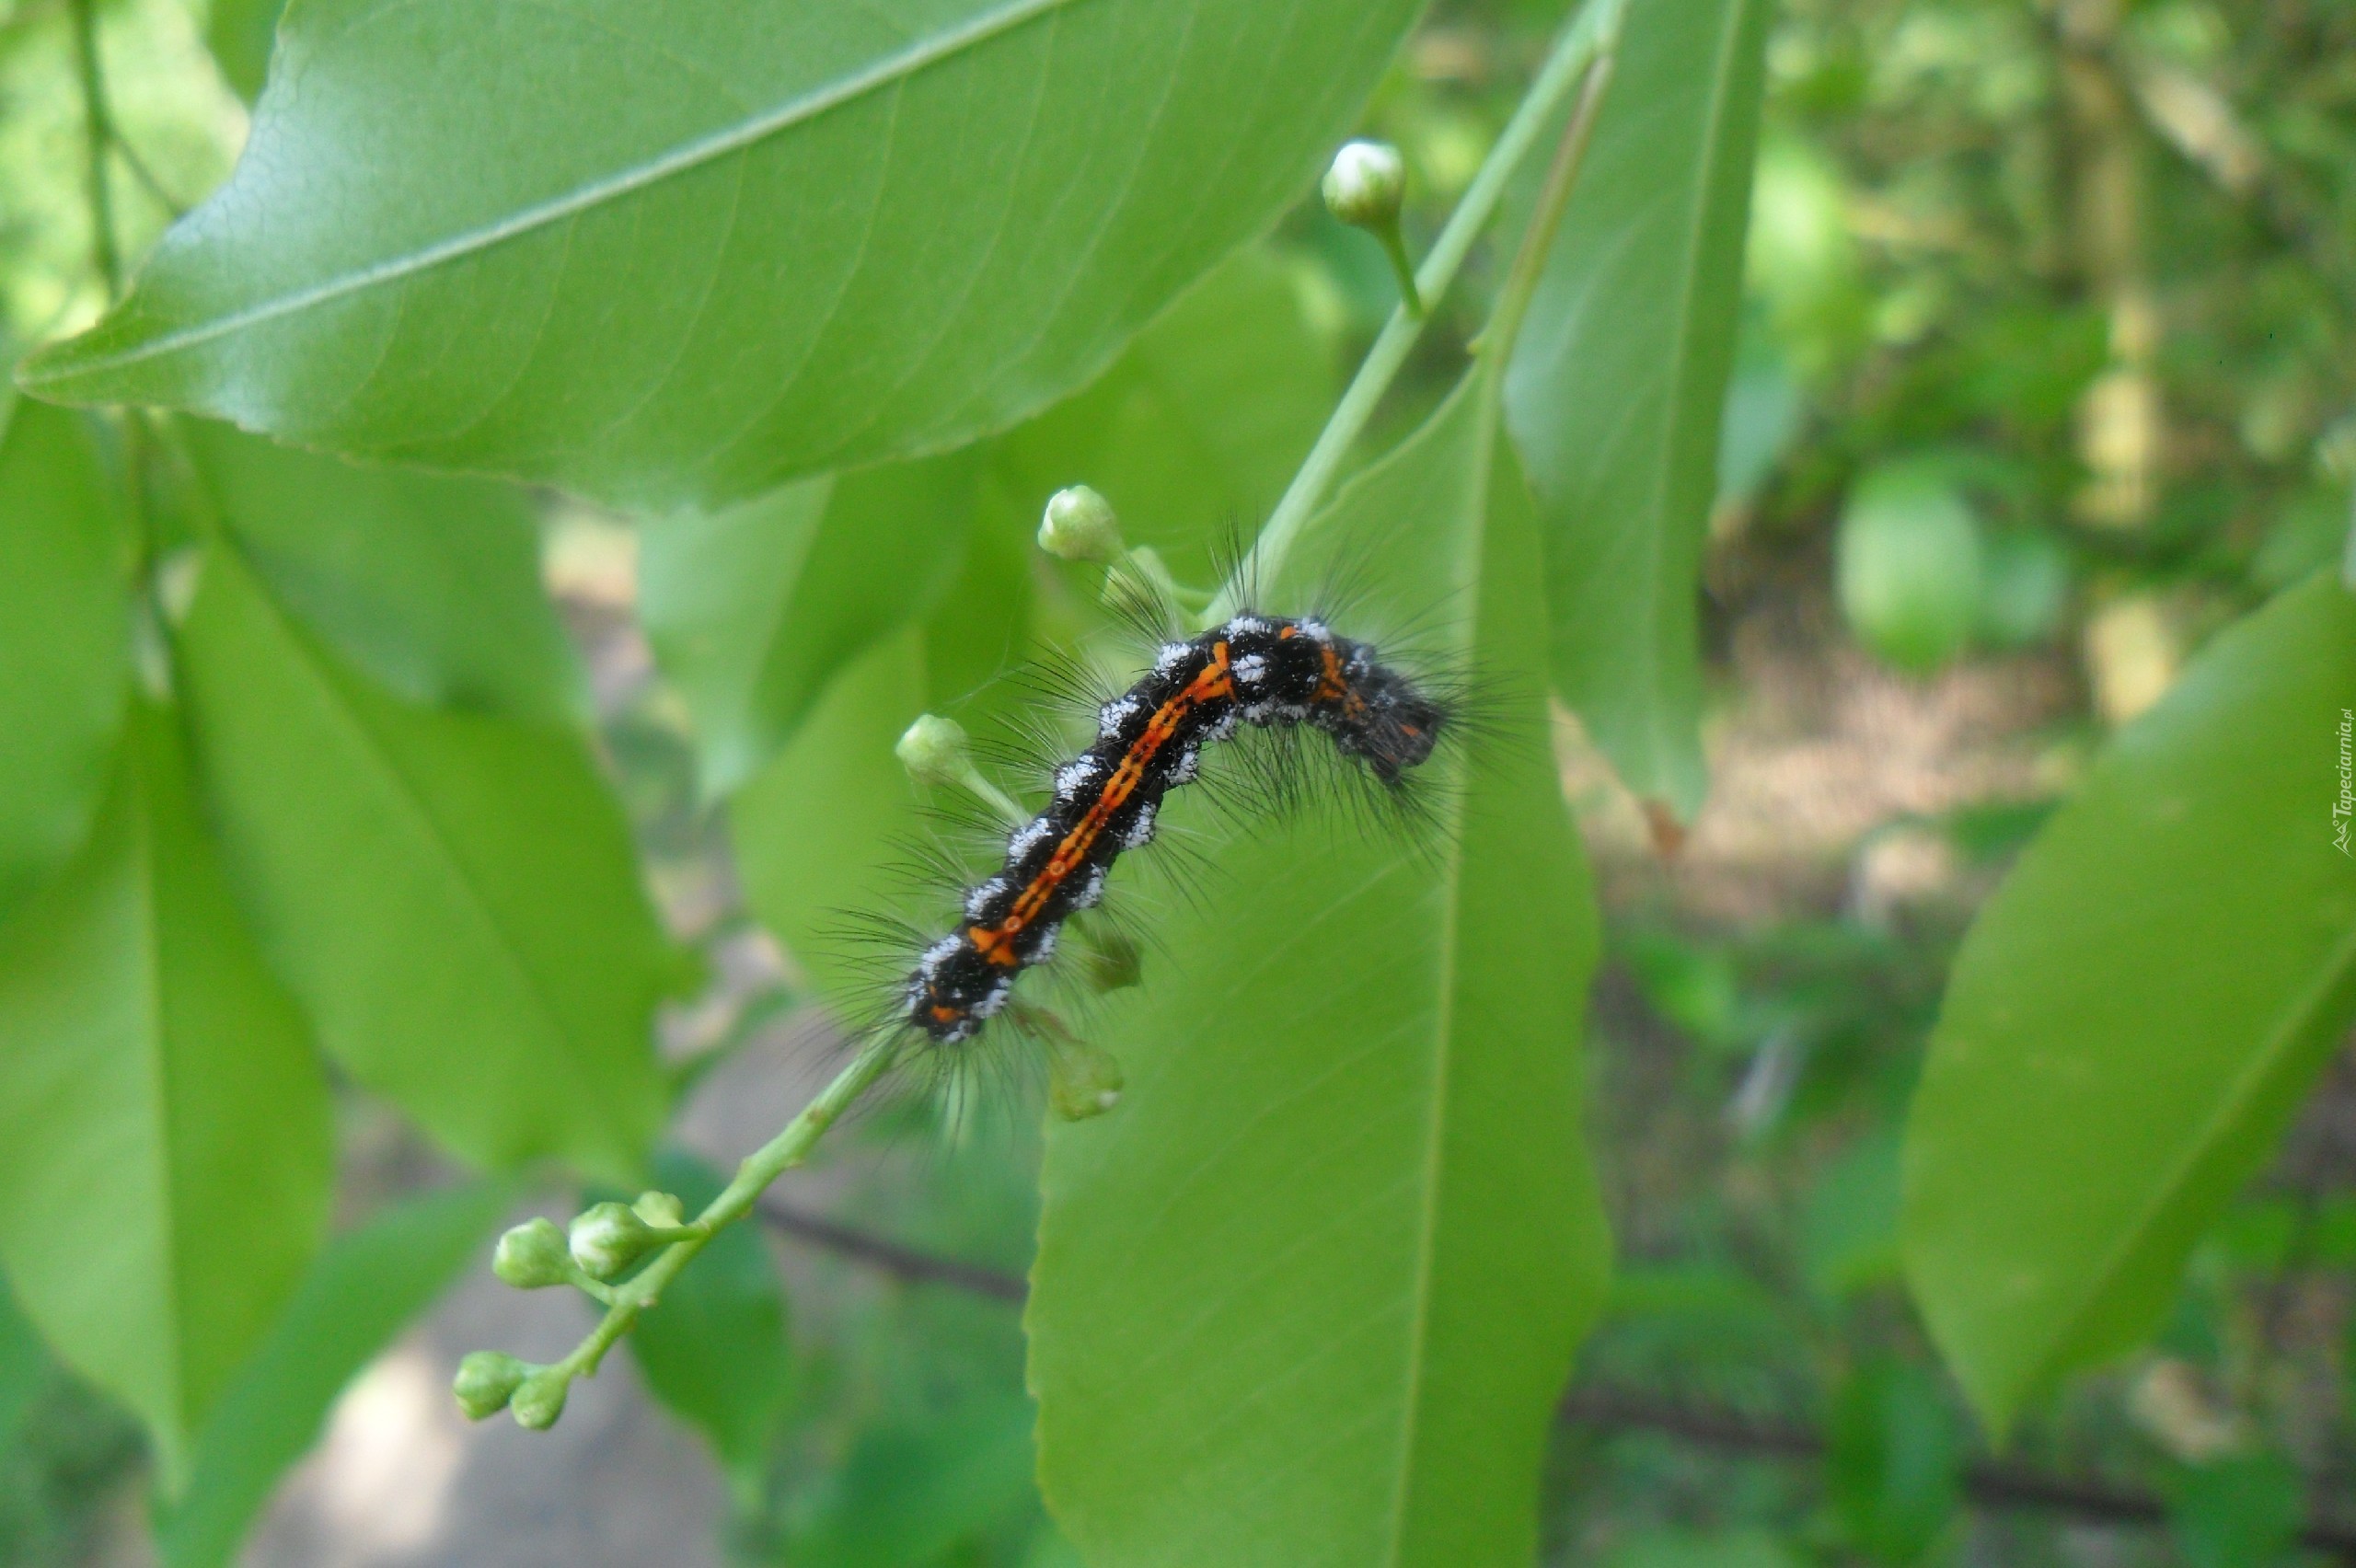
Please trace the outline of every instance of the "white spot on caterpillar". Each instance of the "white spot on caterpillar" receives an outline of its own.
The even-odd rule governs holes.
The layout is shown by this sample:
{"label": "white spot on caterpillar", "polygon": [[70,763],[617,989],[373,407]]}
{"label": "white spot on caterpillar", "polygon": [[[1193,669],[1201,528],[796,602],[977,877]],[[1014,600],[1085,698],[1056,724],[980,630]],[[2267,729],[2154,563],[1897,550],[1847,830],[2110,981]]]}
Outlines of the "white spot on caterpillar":
{"label": "white spot on caterpillar", "polygon": [[1199,771],[1200,751],[1198,744],[1187,744],[1175,754],[1171,764],[1166,781],[1171,786],[1184,786],[1195,780]]}
{"label": "white spot on caterpillar", "polygon": [[1107,877],[1107,868],[1100,865],[1091,867],[1073,894],[1072,906],[1076,909],[1087,909],[1094,907],[1101,900]]}
{"label": "white spot on caterpillar", "polygon": [[1274,629],[1268,622],[1254,617],[1245,616],[1233,618],[1221,628],[1221,635],[1230,640],[1252,636],[1266,635]]}
{"label": "white spot on caterpillar", "polygon": [[1154,835],[1159,807],[1153,804],[1144,805],[1122,839],[1124,847],[1129,849],[1141,848],[1150,842]]}
{"label": "white spot on caterpillar", "polygon": [[929,981],[936,977],[943,965],[963,949],[964,944],[961,937],[950,936],[939,940],[924,951],[918,963],[918,974],[922,980]]}
{"label": "white spot on caterpillar", "polygon": [[1047,838],[1053,831],[1051,824],[1044,816],[1034,820],[1013,833],[1009,839],[1007,855],[1010,861],[1019,861]]}
{"label": "white spot on caterpillar", "polygon": [[1172,642],[1164,644],[1159,649],[1153,668],[1155,673],[1161,674],[1170,674],[1195,655],[1192,644]]}
{"label": "white spot on caterpillar", "polygon": [[[1011,974],[995,983],[987,994],[972,1005],[969,1015],[974,1019],[984,1020],[993,1017],[1002,1009],[1010,999],[1014,985],[1014,976]],[[965,1037],[960,1034],[953,1038]]]}
{"label": "white spot on caterpillar", "polygon": [[969,920],[982,919],[989,904],[1004,893],[1009,885],[1003,877],[992,877],[977,886],[969,894],[964,905],[964,914]]}
{"label": "white spot on caterpillar", "polygon": [[1097,779],[1102,772],[1102,766],[1093,756],[1084,755],[1061,767],[1055,776],[1055,790],[1057,800],[1068,803],[1078,799],[1080,793]]}
{"label": "white spot on caterpillar", "polygon": [[1330,629],[1321,619],[1306,618],[1297,622],[1299,634],[1321,643],[1332,640]]}
{"label": "white spot on caterpillar", "polygon": [[1103,705],[1099,709],[1100,735],[1106,739],[1114,738],[1141,709],[1141,703],[1135,698],[1125,696]]}
{"label": "white spot on caterpillar", "polygon": [[1254,653],[1247,655],[1235,661],[1232,666],[1232,679],[1239,687],[1255,686],[1261,683],[1267,672],[1267,661],[1264,655]]}
{"label": "white spot on caterpillar", "polygon": [[1207,725],[1204,732],[1204,738],[1210,742],[1224,742],[1233,737],[1239,720],[1238,710],[1230,708]]}
{"label": "white spot on caterpillar", "polygon": [[1059,933],[1058,927],[1049,925],[1039,928],[1032,951],[1025,962],[1034,964],[1044,964],[1051,960],[1057,949]]}

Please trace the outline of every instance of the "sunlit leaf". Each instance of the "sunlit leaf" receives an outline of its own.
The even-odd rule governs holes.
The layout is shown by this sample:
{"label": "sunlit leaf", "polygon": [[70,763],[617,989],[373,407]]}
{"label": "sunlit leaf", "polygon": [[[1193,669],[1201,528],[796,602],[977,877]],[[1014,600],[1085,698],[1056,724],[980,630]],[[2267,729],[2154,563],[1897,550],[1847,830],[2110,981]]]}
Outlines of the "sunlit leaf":
{"label": "sunlit leaf", "polygon": [[1507,375],[1507,412],[1537,498],[1545,552],[1554,680],[1629,787],[1691,817],[1707,787],[1698,732],[1702,698],[1698,628],[1701,555],[1717,482],[1717,451],[1733,351],[1751,172],[1761,95],[1767,0],[1655,0],[1630,7],[1613,81]]}
{"label": "sunlit leaf", "polygon": [[285,448],[214,422],[188,421],[177,427],[194,463],[206,504],[239,539],[252,566],[307,627],[393,691],[418,702],[556,721],[586,713],[586,691],[575,657],[540,582],[537,526],[523,492],[507,485],[350,465]]}
{"label": "sunlit leaf", "polygon": [[121,719],[129,663],[128,581],[131,537],[85,420],[25,400],[0,398],[0,735],[7,736],[6,763],[0,767],[0,917],[73,851],[89,827]]}
{"label": "sunlit leaf", "polygon": [[[1607,1243],[1580,1133],[1579,1035],[1596,934],[1586,871],[1542,740],[1542,613],[1528,499],[1496,429],[1495,382],[1478,374],[1415,436],[1344,491],[1287,569],[1314,582],[1313,559],[1382,538],[1369,599],[1449,610],[1454,652],[1501,683],[1499,724],[1460,756],[1444,838],[1423,852],[1327,816],[1258,834],[1214,831],[1206,847],[1212,896],[1160,913],[1144,986],[1111,997],[1098,1035],[1126,1066],[1129,1090],[1114,1114],[1050,1129],[1040,1249],[1028,1320],[1042,1424],[1042,1485],[1057,1521],[1091,1563],[1527,1563],[1532,1555],[1540,1451],[1575,1343],[1600,1301]],[[1205,819],[1183,795],[1172,802],[1172,834]]]}
{"label": "sunlit leaf", "polygon": [[479,1256],[485,1236],[511,1200],[504,1186],[484,1183],[398,1202],[328,1245],[268,1337],[230,1385],[196,1437],[190,1480],[182,1494],[157,1510],[156,1546],[166,1568],[225,1568],[282,1474],[316,1442],[334,1401],[347,1384],[444,1290],[463,1267]]}
{"label": "sunlit leaf", "polygon": [[24,384],[57,398],[172,403],[323,448],[553,481],[634,505],[718,504],[806,474],[942,449],[1020,419],[1084,380],[1190,282],[1297,198],[1418,9],[1410,0],[890,0],[862,7],[740,0],[321,0],[287,15],[245,156],[225,188],[166,237],[125,302],[96,329],[27,363]]}
{"label": "sunlit leaf", "polygon": [[247,934],[193,799],[175,712],[136,704],[106,804],[86,847],[25,909],[0,945],[0,1251],[18,1300],[64,1361],[130,1406],[148,1424],[171,1489],[182,1477],[189,1437],[294,1288],[321,1236],[330,1188],[329,1100],[301,1020]]}
{"label": "sunlit leaf", "polygon": [[1957,963],[1907,1129],[1904,1238],[1909,1275],[1931,1332],[1985,1419],[1999,1429],[2064,1373],[2119,1354],[2149,1334],[2172,1295],[2189,1249],[2268,1153],[2356,1012],[2356,864],[2347,850],[2351,706],[2356,706],[2356,598],[2320,575],[2220,635],[2163,701],[2122,732],[2073,801],[2047,824],[1975,923]]}
{"label": "sunlit leaf", "polygon": [[566,730],[487,715],[421,709],[382,690],[297,626],[231,547],[208,549],[194,605],[179,640],[207,782],[267,946],[316,1020],[323,1046],[361,1082],[392,1099],[461,1155],[498,1169],[552,1155],[629,1181],[664,1110],[651,1042],[651,1011],[672,975],[672,959],[640,885],[625,823],[579,738]]}

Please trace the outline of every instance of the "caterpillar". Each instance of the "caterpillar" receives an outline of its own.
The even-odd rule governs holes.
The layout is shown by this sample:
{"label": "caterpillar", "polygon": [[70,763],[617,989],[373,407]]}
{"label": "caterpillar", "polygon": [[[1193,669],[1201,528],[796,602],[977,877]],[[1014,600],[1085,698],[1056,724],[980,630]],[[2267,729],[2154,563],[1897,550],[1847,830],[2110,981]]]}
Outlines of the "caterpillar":
{"label": "caterpillar", "polygon": [[1021,973],[1052,959],[1064,921],[1098,903],[1117,858],[1151,841],[1165,794],[1196,780],[1205,746],[1234,737],[1241,724],[1273,730],[1305,725],[1327,734],[1337,751],[1392,790],[1430,756],[1452,720],[1449,701],[1379,659],[1372,645],[1335,635],[1321,619],[1243,613],[1190,640],[1163,642],[1146,675],[1099,708],[1094,743],[1056,771],[1049,804],[1011,834],[999,870],[964,893],[960,927],[927,946],[904,985],[902,1023],[941,1045],[971,1040],[1005,1007]]}

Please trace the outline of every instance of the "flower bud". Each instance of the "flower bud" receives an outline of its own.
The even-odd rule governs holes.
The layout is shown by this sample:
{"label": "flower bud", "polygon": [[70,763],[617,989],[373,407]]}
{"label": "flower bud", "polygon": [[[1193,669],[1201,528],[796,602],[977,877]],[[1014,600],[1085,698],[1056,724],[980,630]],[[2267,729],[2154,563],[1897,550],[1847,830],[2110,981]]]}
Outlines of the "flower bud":
{"label": "flower bud", "polygon": [[492,1265],[494,1274],[504,1283],[520,1289],[536,1289],[568,1283],[574,1277],[564,1234],[549,1218],[537,1217],[504,1232],[497,1243]]}
{"label": "flower bud", "polygon": [[513,1394],[536,1368],[514,1356],[497,1352],[480,1351],[469,1354],[460,1362],[452,1389],[461,1410],[470,1421],[482,1421],[507,1406]]}
{"label": "flower bud", "polygon": [[953,720],[929,713],[919,716],[907,730],[895,747],[895,754],[912,777],[920,782],[941,784],[963,783],[971,768],[965,731]]}
{"label": "flower bud", "polygon": [[1061,559],[1112,563],[1124,553],[1125,546],[1116,514],[1106,499],[1088,486],[1077,485],[1057,491],[1047,503],[1037,537],[1041,549]]}
{"label": "flower bud", "polygon": [[533,1430],[545,1430],[552,1426],[562,1413],[566,1402],[572,1374],[560,1366],[547,1366],[532,1371],[514,1392],[508,1404],[518,1425]]}
{"label": "flower bud", "polygon": [[632,1208],[615,1200],[596,1204],[575,1218],[569,1228],[569,1255],[593,1278],[606,1280],[618,1275],[648,1252],[662,1245],[663,1240]]}
{"label": "flower bud", "polygon": [[1396,148],[1386,143],[1355,139],[1339,149],[1322,180],[1322,190],[1329,210],[1343,222],[1361,228],[1382,229],[1395,225],[1401,210],[1403,190],[1403,162]]}
{"label": "flower bud", "polygon": [[676,1228],[687,1223],[684,1207],[679,1197],[667,1193],[650,1191],[641,1194],[632,1205],[633,1211],[650,1226],[661,1228]]}
{"label": "flower bud", "polygon": [[1102,1047],[1068,1032],[1052,1029],[1045,1032],[1050,1049],[1050,1107],[1060,1119],[1070,1121],[1089,1119],[1113,1110],[1119,1101],[1126,1081],[1118,1060]]}

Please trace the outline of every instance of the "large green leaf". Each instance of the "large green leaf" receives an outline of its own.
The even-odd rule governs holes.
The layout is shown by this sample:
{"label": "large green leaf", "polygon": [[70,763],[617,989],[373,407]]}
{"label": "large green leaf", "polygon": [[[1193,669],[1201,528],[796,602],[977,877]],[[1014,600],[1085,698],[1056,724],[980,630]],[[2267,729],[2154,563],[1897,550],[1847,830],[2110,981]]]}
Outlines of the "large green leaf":
{"label": "large green leaf", "polygon": [[[1542,704],[1543,619],[1530,503],[1496,425],[1495,377],[1481,372],[1407,443],[1353,484],[1318,522],[1279,581],[1316,582],[1315,555],[1361,559],[1369,606],[1455,621],[1453,654],[1498,684],[1497,720],[1450,763],[1444,837],[1420,850],[1339,818],[1303,819],[1280,831],[1212,833],[1204,897],[1168,909],[1142,988],[1114,995],[1098,1034],[1126,1066],[1128,1092],[1114,1114],[1050,1129],[1040,1246],[1028,1319],[1046,1498],[1065,1532],[1094,1564],[1526,1564],[1532,1557],[1540,1452],[1574,1347],[1601,1297],[1607,1240],[1580,1131],[1579,1035],[1597,932],[1586,870],[1548,755]],[[1207,819],[1180,796],[1170,832]]]}
{"label": "large green leaf", "polygon": [[434,1299],[470,1260],[511,1199],[503,1185],[481,1183],[395,1204],[326,1248],[267,1340],[239,1372],[197,1435],[190,1480],[182,1494],[158,1510],[156,1544],[167,1568],[224,1568],[232,1562],[251,1522],[283,1472],[316,1441],[333,1401],[353,1377]]}
{"label": "large green leaf", "polygon": [[421,709],[380,689],[295,624],[231,546],[211,548],[179,644],[209,788],[268,947],[318,1024],[322,1043],[359,1081],[388,1096],[465,1158],[498,1168],[553,1154],[624,1182],[632,1177],[664,1103],[652,1049],[651,1013],[669,977],[671,957],[639,883],[627,827],[580,739],[569,731],[491,716]]}
{"label": "large green leaf", "polygon": [[322,1233],[331,1182],[328,1094],[299,1017],[247,935],[193,800],[176,716],[143,703],[135,705],[110,791],[87,846],[26,908],[0,948],[0,1251],[20,1302],[62,1356],[146,1421],[171,1486],[181,1473],[189,1436],[295,1286]]}
{"label": "large green leaf", "polygon": [[[716,1235],[691,1268],[664,1290],[659,1306],[640,1321],[629,1342],[650,1390],[666,1409],[695,1426],[712,1444],[742,1504],[757,1506],[768,1477],[770,1444],[792,1389],[792,1369],[786,1339],[786,1297],[775,1266],[757,1227],[737,1224]],[[690,1214],[698,1212],[720,1193],[725,1182],[692,1157],[666,1150],[655,1161],[654,1178],[661,1189],[680,1197]]]}
{"label": "large green leaf", "polygon": [[1507,412],[1537,498],[1545,552],[1554,680],[1629,787],[1691,817],[1707,788],[1698,731],[1702,697],[1697,617],[1701,558],[1716,483],[1716,451],[1733,354],[1751,169],[1760,114],[1768,0],[1650,0],[1629,9],[1612,85],[1507,374]]}
{"label": "large green leaf", "polygon": [[2189,1248],[2267,1154],[2356,1013],[2356,863],[2347,852],[2351,708],[2356,708],[2356,601],[2327,574],[2291,591],[2219,637],[2163,701],[2122,732],[2073,801],[2046,826],[1976,921],[1958,957],[1907,1130],[1904,1238],[1910,1278],[1933,1334],[1983,1416],[1997,1428],[2062,1374],[2130,1347],[2152,1330],[2172,1295]]}
{"label": "large green leaf", "polygon": [[420,703],[490,709],[549,720],[586,715],[588,699],[575,656],[541,584],[537,522],[523,492],[507,485],[350,465],[284,448],[214,422],[190,421],[179,425],[210,506],[238,539],[276,597],[346,656],[388,687]]}
{"label": "large green leaf", "polygon": [[956,455],[812,478],[721,511],[676,513],[641,529],[639,611],[664,673],[677,686],[695,722],[702,786],[712,796],[730,792],[754,774],[806,718],[829,679],[879,638],[925,613],[958,568],[974,504],[975,465]]}
{"label": "large green leaf", "polygon": [[1413,0],[884,0],[858,6],[789,0],[320,0],[286,15],[248,151],[226,187],[165,237],[128,300],[88,335],[35,356],[19,374],[45,397],[182,405],[328,449],[549,479],[629,504],[715,504],[804,474],[944,448],[1020,418],[1087,378],[1188,282],[1299,196],[1417,12]]}
{"label": "large green leaf", "polygon": [[88,829],[119,727],[125,699],[130,624],[126,602],[131,540],[84,419],[26,401],[0,401],[0,733],[9,737],[6,766],[0,766],[0,916],[71,853]]}

